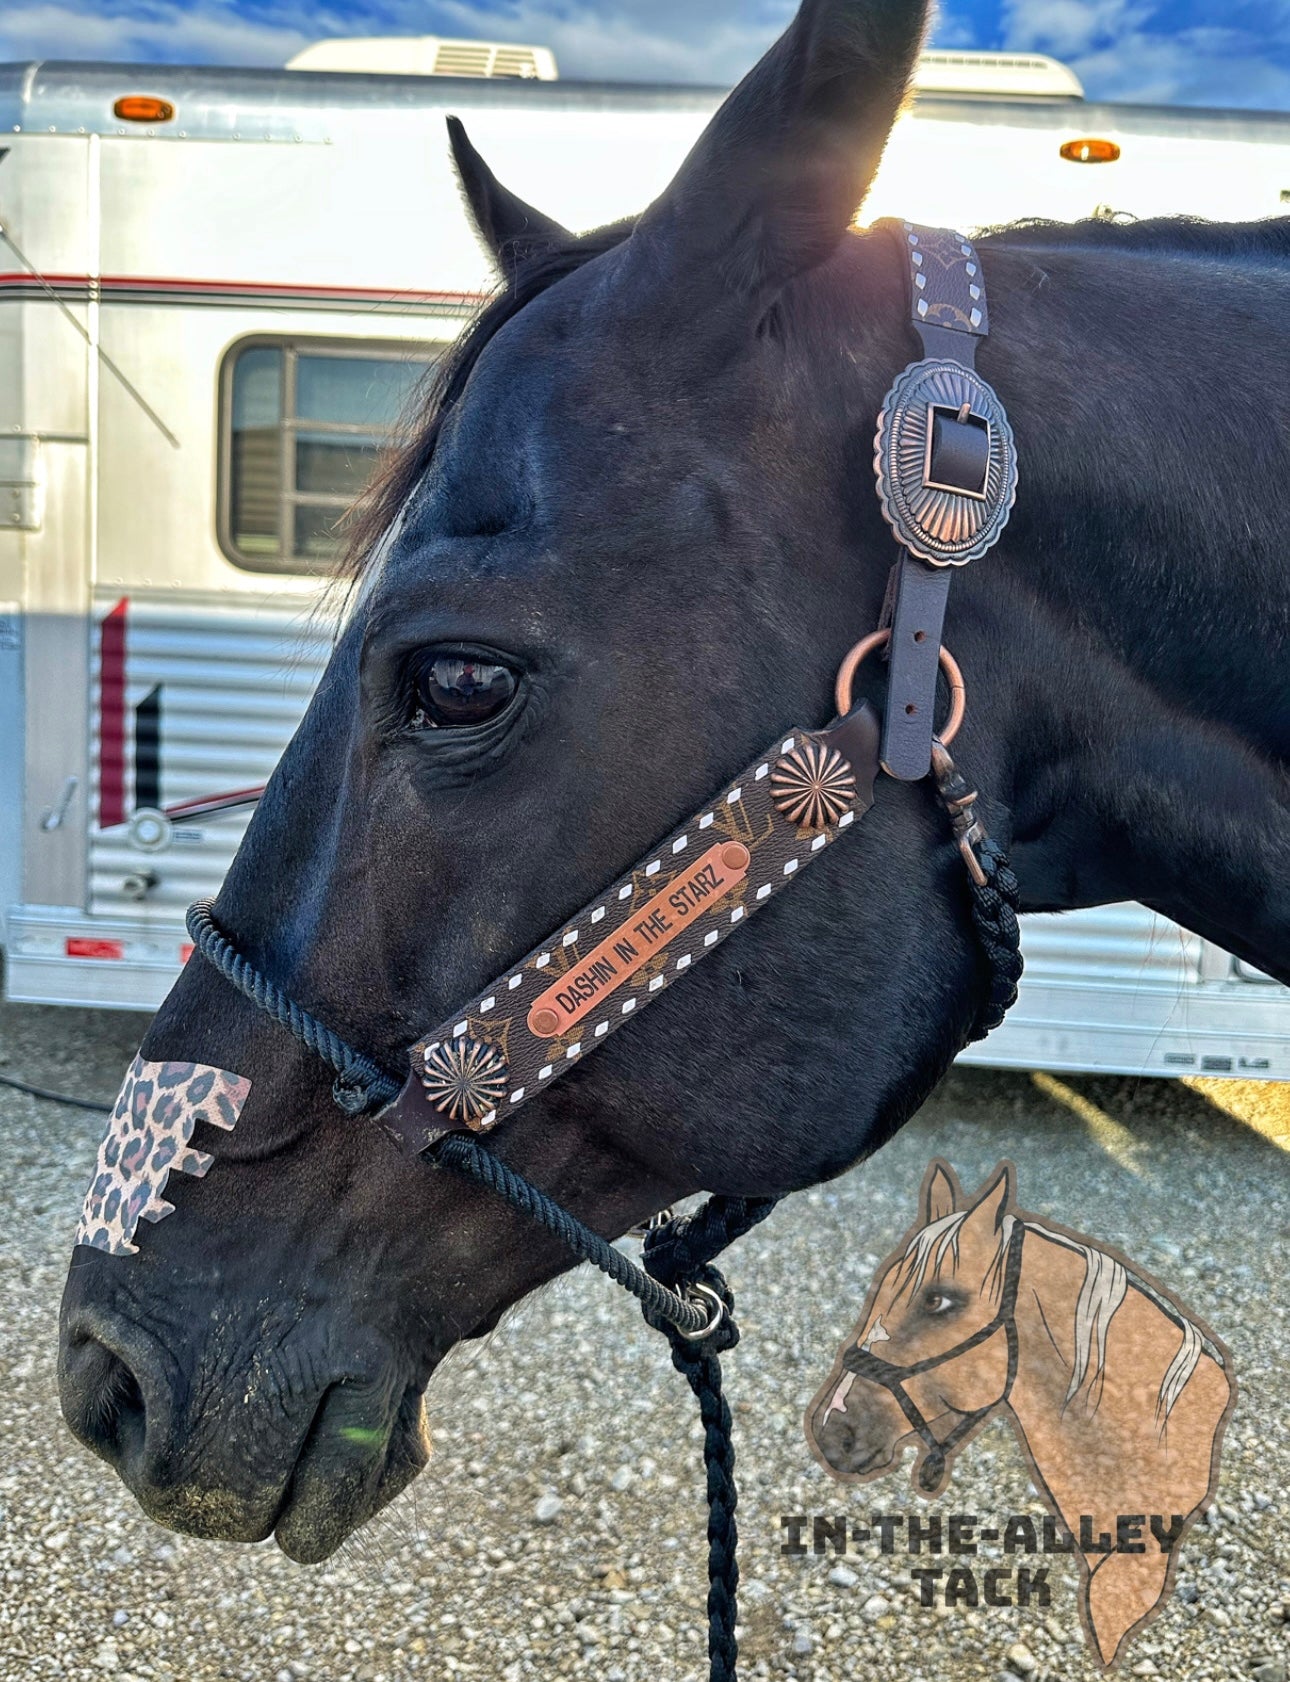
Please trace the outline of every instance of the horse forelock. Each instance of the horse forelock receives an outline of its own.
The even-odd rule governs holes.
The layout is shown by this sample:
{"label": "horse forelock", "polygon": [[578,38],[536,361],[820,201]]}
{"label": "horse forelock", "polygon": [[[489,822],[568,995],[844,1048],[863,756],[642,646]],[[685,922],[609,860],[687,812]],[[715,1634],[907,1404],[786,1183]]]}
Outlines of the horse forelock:
{"label": "horse forelock", "polygon": [[898,1273],[897,1299],[907,1290],[916,1291],[924,1281],[929,1265],[933,1268],[933,1277],[938,1277],[948,1255],[956,1271],[958,1262],[958,1239],[967,1211],[958,1211],[942,1217],[921,1228],[910,1240],[903,1253]]}
{"label": "horse forelock", "polygon": [[483,351],[500,330],[534,300],[598,256],[621,244],[631,234],[631,222],[623,222],[589,233],[567,244],[540,252],[519,268],[512,281],[484,304],[427,381],[422,381],[376,474],[349,516],[349,535],[340,575],[351,582],[361,578],[386,547],[381,540],[390,532],[431,461],[445,420],[460,398]]}
{"label": "horse forelock", "polygon": [[[928,1224],[915,1233],[906,1246],[899,1266],[897,1298],[907,1291],[915,1291],[923,1284],[930,1268],[932,1279],[939,1278],[948,1260],[952,1272],[957,1272],[959,1260],[959,1237],[970,1210],[954,1211]],[[1007,1214],[998,1228],[998,1244],[982,1281],[982,1287],[993,1300],[1001,1294],[1007,1250],[1015,1218]]]}

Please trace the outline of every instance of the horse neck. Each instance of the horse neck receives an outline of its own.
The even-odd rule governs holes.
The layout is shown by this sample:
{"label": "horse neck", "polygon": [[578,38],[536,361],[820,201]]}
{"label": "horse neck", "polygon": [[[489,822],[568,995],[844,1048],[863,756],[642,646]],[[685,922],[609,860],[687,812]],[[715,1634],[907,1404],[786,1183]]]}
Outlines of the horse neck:
{"label": "horse neck", "polygon": [[1010,411],[1022,464],[1021,489],[1003,545],[1014,614],[1022,588],[1065,625],[1077,627],[1144,685],[1194,716],[1231,728],[1262,750],[1290,758],[1290,697],[1279,675],[1290,622],[1290,570],[1285,565],[1280,499],[1274,488],[1284,479],[1284,369],[1290,350],[1283,269],[1217,263],[1211,256],[1135,248],[1125,243],[1006,248],[984,250],[995,328],[979,359]]}
{"label": "horse neck", "polygon": [[[1009,800],[1014,855],[1026,908],[1055,910],[1136,898],[1284,980],[1290,980],[1290,686],[1283,675],[1290,622],[1290,570],[1284,563],[1275,484],[1279,372],[1290,350],[1271,270],[1264,285],[1215,263],[1103,249],[1005,251],[986,247],[994,334],[978,360],[1007,405],[1018,440],[1022,482],[1013,519],[998,549],[956,581],[945,634],[974,682],[977,729],[1003,731],[996,766],[981,752],[983,786]],[[1234,332],[1215,333],[1218,318],[1240,321]]]}

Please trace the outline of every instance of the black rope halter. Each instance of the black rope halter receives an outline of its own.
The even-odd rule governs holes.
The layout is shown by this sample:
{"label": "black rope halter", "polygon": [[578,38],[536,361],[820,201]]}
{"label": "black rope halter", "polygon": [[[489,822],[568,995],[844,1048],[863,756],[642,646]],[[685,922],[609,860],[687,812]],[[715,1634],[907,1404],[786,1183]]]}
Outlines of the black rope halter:
{"label": "black rope halter", "polygon": [[[711,1196],[694,1214],[653,1223],[644,1240],[644,1269],[468,1135],[456,1132],[438,1138],[420,1159],[472,1179],[557,1237],[571,1253],[595,1266],[637,1298],[647,1323],[667,1335],[673,1363],[697,1398],[702,1419],[708,1512],[708,1597],[710,1682],[736,1682],[737,1548],[735,1461],[730,1410],[724,1396],[720,1355],[739,1343],[732,1292],[713,1261],[728,1245],[770,1215],[779,1199]],[[186,921],[195,948],[255,1007],[279,1023],[336,1071],[332,1098],[350,1116],[391,1104],[405,1084],[394,1074],[355,1049],[249,962],[215,923],[208,901],[192,906]],[[969,873],[973,923],[989,972],[989,983],[971,1034],[978,1039],[998,1025],[1016,994],[1021,968],[1016,883],[1005,854],[993,842],[966,829],[959,837],[977,868]],[[1009,1339],[1009,1389],[1016,1367],[1015,1303],[1021,1240],[1013,1238],[999,1313],[988,1328],[941,1358],[906,1369],[890,1369],[875,1357],[854,1353],[844,1363],[889,1388],[927,1447],[920,1471],[925,1489],[939,1484],[947,1454],[977,1421],[968,1415],[941,1444],[901,1386],[903,1380],[984,1340],[1004,1325]],[[961,798],[966,786],[949,765],[938,779],[939,794],[957,829],[972,807]]]}

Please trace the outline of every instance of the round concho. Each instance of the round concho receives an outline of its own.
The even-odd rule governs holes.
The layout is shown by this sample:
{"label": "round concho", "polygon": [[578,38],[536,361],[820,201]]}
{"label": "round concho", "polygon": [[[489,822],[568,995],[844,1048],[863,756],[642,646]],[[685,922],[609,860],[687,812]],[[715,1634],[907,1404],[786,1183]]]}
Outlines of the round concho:
{"label": "round concho", "polygon": [[430,1103],[451,1121],[461,1122],[474,1131],[486,1131],[496,1122],[496,1107],[506,1088],[507,1062],[496,1048],[467,1036],[459,1036],[424,1053],[421,1080]]}
{"label": "round concho", "polygon": [[771,776],[772,798],[776,807],[793,823],[804,829],[823,829],[835,823],[853,804],[856,792],[856,780],[852,768],[836,749],[809,739],[777,761]]}
{"label": "round concho", "polygon": [[[899,542],[915,557],[937,566],[962,565],[983,555],[1001,536],[1015,499],[1018,479],[1015,441],[1002,404],[990,386],[968,367],[947,360],[929,359],[908,366],[889,390],[878,419],[874,459],[881,507]],[[970,493],[936,482],[931,443],[937,413],[952,421],[962,415],[967,404],[966,418],[977,426],[986,425],[988,442],[983,483]]]}

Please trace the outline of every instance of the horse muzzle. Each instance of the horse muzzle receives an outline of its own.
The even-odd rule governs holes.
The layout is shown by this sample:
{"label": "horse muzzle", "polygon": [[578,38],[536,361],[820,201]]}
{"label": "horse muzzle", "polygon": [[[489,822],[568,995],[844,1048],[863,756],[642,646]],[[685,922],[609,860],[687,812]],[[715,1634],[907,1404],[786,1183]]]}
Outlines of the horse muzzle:
{"label": "horse muzzle", "polygon": [[[844,1406],[834,1405],[839,1392],[835,1388],[814,1410],[808,1423],[808,1433],[819,1453],[834,1472],[843,1477],[869,1477],[889,1467],[894,1460],[898,1444],[908,1435],[908,1424],[887,1393],[858,1379],[848,1389]],[[850,1403],[854,1392],[866,1392],[856,1398],[858,1405],[852,1410]]]}
{"label": "horse muzzle", "polygon": [[171,1350],[185,1347],[69,1285],[62,1318],[59,1381],[63,1417],[79,1440],[113,1467],[150,1518],[170,1528],[207,1539],[257,1543],[273,1535],[284,1552],[301,1564],[321,1561],[408,1484],[430,1454],[422,1407],[423,1374],[412,1384],[388,1354],[373,1347],[359,1365],[348,1348],[345,1371],[330,1371],[325,1357],[328,1341],[304,1328],[276,1341],[270,1336],[241,1361],[224,1348],[216,1320],[193,1373],[183,1371]]}

